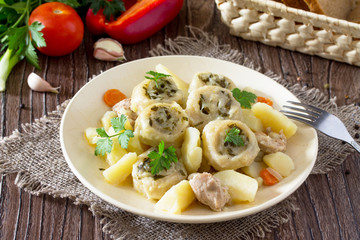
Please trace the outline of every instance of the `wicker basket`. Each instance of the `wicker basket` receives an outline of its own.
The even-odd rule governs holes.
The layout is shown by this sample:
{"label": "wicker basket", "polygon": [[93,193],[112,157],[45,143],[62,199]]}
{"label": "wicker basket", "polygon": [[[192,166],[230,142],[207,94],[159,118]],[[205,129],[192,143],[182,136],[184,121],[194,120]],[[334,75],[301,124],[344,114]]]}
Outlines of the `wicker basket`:
{"label": "wicker basket", "polygon": [[222,20],[226,25],[230,27],[230,34],[251,40],[259,41],[266,44],[293,50],[312,55],[317,55],[326,58],[360,66],[360,24],[350,22],[317,14],[302,10],[287,7],[283,4],[269,0],[215,0],[217,6],[221,13]]}

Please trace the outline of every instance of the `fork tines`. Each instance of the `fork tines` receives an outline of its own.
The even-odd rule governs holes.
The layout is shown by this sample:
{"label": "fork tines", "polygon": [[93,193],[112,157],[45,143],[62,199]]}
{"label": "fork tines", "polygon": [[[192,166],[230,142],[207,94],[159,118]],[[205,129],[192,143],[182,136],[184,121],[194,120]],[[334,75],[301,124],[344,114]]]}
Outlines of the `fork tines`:
{"label": "fork tines", "polygon": [[323,111],[323,110],[320,109],[316,107],[292,101],[287,101],[287,102],[300,107],[289,106],[285,105],[282,107],[287,108],[292,110],[294,111],[283,110],[279,110],[286,116],[293,119],[297,120],[301,122],[308,123],[316,121],[321,115]]}

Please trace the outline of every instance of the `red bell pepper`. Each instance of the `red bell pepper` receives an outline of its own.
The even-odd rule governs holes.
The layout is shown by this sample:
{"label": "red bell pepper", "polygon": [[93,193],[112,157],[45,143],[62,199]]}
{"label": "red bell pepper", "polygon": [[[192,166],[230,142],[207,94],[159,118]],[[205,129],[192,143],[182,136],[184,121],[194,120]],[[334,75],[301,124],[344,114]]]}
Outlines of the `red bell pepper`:
{"label": "red bell pepper", "polygon": [[99,35],[105,33],[122,43],[127,44],[137,43],[149,37],[154,34],[175,18],[182,8],[183,0],[139,0],[115,20],[107,21],[103,13],[103,10],[99,10],[96,15],[93,13],[92,9],[89,9],[86,18],[86,23],[89,30],[92,34]]}

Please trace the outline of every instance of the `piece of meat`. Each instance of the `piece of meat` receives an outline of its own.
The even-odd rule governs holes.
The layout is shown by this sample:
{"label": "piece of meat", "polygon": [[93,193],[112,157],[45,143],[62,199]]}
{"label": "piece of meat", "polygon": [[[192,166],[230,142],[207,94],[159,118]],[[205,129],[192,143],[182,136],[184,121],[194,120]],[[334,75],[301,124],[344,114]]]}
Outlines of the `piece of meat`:
{"label": "piece of meat", "polygon": [[215,178],[212,174],[205,172],[203,173],[194,173],[189,176],[189,182],[192,189],[198,201],[208,206],[215,211],[221,211],[226,204],[231,200],[227,187],[222,186],[219,179]]}
{"label": "piece of meat", "polygon": [[287,140],[285,135],[284,135],[282,129],[279,134],[271,131],[271,128],[266,128],[267,133],[261,132],[257,132],[255,133],[258,143],[259,146],[262,151],[267,154],[272,153],[280,152],[284,152],[286,149]]}
{"label": "piece of meat", "polygon": [[123,114],[126,116],[132,126],[134,126],[134,123],[137,117],[137,114],[131,110],[130,105],[131,107],[131,98],[127,98],[119,102],[112,107],[112,110],[116,112],[117,113],[119,117]]}

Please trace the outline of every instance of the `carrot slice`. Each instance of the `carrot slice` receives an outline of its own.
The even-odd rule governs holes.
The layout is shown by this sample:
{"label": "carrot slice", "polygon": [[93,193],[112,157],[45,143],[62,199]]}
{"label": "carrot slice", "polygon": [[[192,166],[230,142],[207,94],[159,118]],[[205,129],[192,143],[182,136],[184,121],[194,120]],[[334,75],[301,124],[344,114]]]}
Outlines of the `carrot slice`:
{"label": "carrot slice", "polygon": [[271,99],[259,96],[257,98],[257,102],[260,102],[265,103],[271,106],[273,106],[273,103]]}
{"label": "carrot slice", "polygon": [[117,89],[110,89],[106,91],[103,98],[104,102],[110,107],[114,106],[115,104],[124,99],[127,98],[125,94],[124,94],[120,91]]}
{"label": "carrot slice", "polygon": [[279,180],[274,176],[266,169],[262,169],[260,172],[260,177],[264,180],[264,184],[267,185],[273,185],[279,182]]}

